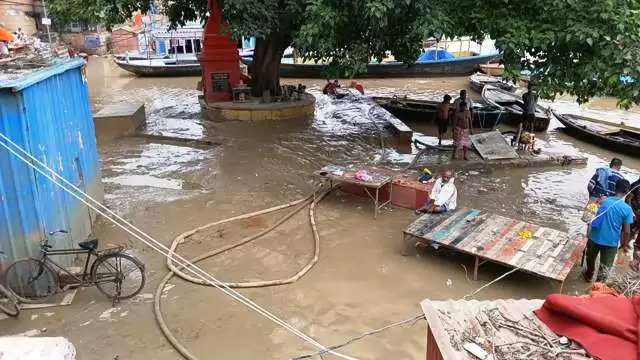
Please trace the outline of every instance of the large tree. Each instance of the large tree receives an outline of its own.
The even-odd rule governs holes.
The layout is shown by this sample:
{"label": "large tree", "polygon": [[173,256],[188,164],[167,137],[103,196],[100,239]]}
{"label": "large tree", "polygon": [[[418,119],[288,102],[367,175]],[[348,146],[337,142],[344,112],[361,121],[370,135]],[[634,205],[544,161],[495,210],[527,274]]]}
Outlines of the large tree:
{"label": "large tree", "polygon": [[[496,40],[496,45],[503,53],[507,75],[517,80],[522,69],[528,71],[544,96],[551,99],[558,94],[566,93],[576,96],[579,102],[585,102],[593,96],[614,94],[623,108],[640,102],[640,1],[634,0],[545,0],[529,1],[495,0],[461,0],[448,4],[452,22],[457,25],[451,29],[453,35],[474,35],[479,38],[487,34]],[[625,84],[620,79],[621,74],[627,74],[637,81],[631,84]]]}
{"label": "large tree", "polygon": [[[329,63],[328,74],[352,76],[364,72],[371,57],[381,59],[390,51],[398,60],[410,63],[417,58],[424,39],[430,37],[472,36],[478,40],[488,36],[496,40],[496,45],[503,53],[508,77],[517,79],[521,70],[528,70],[544,96],[551,98],[562,93],[574,94],[580,102],[596,95],[615,94],[623,107],[640,103],[640,0],[600,0],[589,2],[578,0],[540,0],[533,2],[518,0],[364,0],[349,1],[327,0],[222,0],[223,17],[231,24],[230,31],[235,38],[244,35],[256,36],[257,42],[251,74],[257,94],[266,89],[278,91],[280,58],[287,47],[293,45],[308,58]],[[92,19],[100,18],[108,25],[124,21],[135,10],[149,8],[150,0],[52,0],[47,3],[56,17],[89,12]],[[206,0],[159,0],[164,11],[175,25],[207,16]],[[620,74],[628,74],[639,81],[624,85],[619,79]]]}

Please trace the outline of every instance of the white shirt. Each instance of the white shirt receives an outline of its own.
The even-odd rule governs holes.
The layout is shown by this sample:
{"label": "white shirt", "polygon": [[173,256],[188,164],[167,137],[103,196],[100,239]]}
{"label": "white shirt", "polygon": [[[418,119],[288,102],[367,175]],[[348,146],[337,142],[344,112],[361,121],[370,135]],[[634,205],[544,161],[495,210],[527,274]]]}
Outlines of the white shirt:
{"label": "white shirt", "polygon": [[430,195],[430,199],[434,200],[434,204],[437,206],[445,205],[449,211],[455,210],[457,203],[457,190],[454,184],[454,178],[451,178],[448,182],[443,184],[442,178],[438,178],[435,183],[431,191]]}
{"label": "white shirt", "polygon": [[[460,104],[463,100],[459,97],[453,102],[453,108],[454,112],[457,112],[459,110]],[[467,96],[465,100],[467,106],[467,110],[469,110],[471,111],[473,106],[473,102],[469,96]]]}

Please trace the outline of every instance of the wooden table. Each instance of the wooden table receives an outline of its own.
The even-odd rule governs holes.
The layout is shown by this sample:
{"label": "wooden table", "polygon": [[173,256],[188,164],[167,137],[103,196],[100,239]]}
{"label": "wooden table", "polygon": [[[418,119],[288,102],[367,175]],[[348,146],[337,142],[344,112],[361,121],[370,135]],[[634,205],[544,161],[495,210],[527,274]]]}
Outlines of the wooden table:
{"label": "wooden table", "polygon": [[[469,300],[471,301],[460,300],[437,301],[423,300],[420,305],[427,321],[427,360],[479,360],[460,346],[462,342],[471,340],[465,338],[464,331],[473,327],[476,336],[484,339],[493,346],[486,346],[494,350],[505,344],[521,341],[530,342],[530,338],[519,336],[505,328],[496,329],[492,327],[484,326],[478,321],[478,315],[483,311],[495,309],[511,320],[520,323],[526,323],[534,325],[551,341],[557,341],[558,336],[536,317],[533,311],[538,309],[543,305],[543,300],[523,300],[507,299],[503,300],[483,301]],[[579,360],[585,360],[591,358],[578,354],[565,355],[564,359]],[[496,355],[491,353],[489,359],[495,359]],[[574,344],[574,348],[581,349],[580,345]],[[536,356],[526,359],[542,359]]]}
{"label": "wooden table", "polygon": [[[323,169],[313,173],[328,182],[333,190],[334,183],[348,183],[358,185],[364,187],[365,191],[374,203],[374,220],[377,216],[380,209],[391,202],[392,196],[392,176],[380,172],[375,170],[364,168],[372,178],[370,181],[364,181],[356,179],[355,176],[356,171],[343,170],[342,174],[338,175],[331,171],[327,171]],[[388,184],[389,188],[388,192],[389,196],[388,200],[381,204],[379,194],[381,189]],[[373,189],[375,193],[373,195],[368,189]]]}
{"label": "wooden table", "polygon": [[512,219],[478,210],[463,207],[443,214],[426,214],[415,220],[403,233],[403,254],[408,255],[415,245],[414,239],[427,244],[435,244],[476,257],[473,278],[477,280],[478,267],[487,261],[518,269],[537,276],[557,281],[561,293],[563,283],[569,272],[581,255],[586,243],[585,237],[581,235],[576,236],[522,221]]}

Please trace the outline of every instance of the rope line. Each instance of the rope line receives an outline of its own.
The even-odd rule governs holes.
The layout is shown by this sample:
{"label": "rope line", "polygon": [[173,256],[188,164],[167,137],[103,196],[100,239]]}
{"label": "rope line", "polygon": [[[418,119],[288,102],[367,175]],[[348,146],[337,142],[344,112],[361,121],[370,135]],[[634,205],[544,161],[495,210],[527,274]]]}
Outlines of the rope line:
{"label": "rope line", "polygon": [[[19,146],[1,132],[0,137],[8,143],[0,142],[5,149],[69,194],[112,222],[131,235],[165,257],[171,255],[176,263],[186,270],[215,287],[220,291],[286,329],[293,334],[322,350],[329,350],[328,353],[344,359],[355,360],[355,358],[327,349],[326,347],[254,302],[231,288],[213,276],[165,246],[138,228],[131,224],[65,179]],[[9,147],[7,143],[11,145],[51,173],[51,175],[46,173]],[[56,180],[57,177],[70,186],[71,190]],[[93,203],[93,205],[79,196],[77,192]],[[138,234],[134,233],[131,229],[135,230]],[[115,219],[106,214],[112,215]],[[144,235],[148,240],[143,239]]]}

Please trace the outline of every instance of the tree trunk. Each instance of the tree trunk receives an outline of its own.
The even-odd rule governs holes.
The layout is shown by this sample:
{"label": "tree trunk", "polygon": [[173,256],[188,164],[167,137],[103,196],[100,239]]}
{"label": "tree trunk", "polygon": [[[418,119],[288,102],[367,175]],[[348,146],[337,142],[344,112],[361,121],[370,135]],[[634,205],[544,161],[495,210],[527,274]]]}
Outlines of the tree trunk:
{"label": "tree trunk", "polygon": [[262,97],[265,90],[269,91],[270,95],[275,96],[280,95],[280,65],[284,50],[291,44],[291,38],[280,33],[275,32],[263,39],[256,39],[253,61],[249,69],[251,76],[252,95],[256,97]]}

